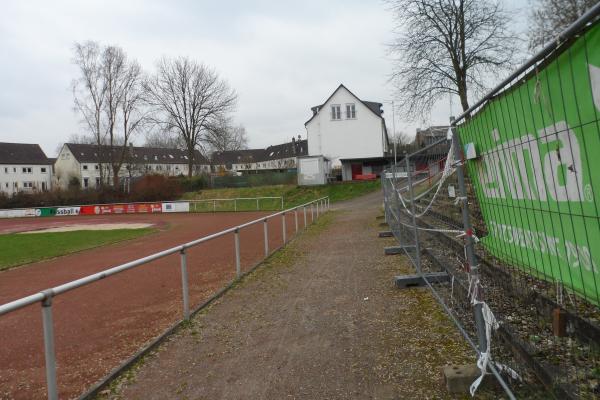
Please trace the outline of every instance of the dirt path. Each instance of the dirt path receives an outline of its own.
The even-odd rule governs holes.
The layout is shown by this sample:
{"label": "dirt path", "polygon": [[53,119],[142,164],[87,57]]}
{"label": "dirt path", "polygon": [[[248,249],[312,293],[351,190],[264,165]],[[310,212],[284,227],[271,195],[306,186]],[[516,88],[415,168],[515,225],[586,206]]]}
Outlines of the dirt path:
{"label": "dirt path", "polygon": [[103,396],[114,398],[140,399],[364,399],[447,398],[441,379],[440,367],[446,363],[472,361],[471,353],[426,289],[396,290],[392,284],[392,276],[409,270],[402,256],[383,257],[383,247],[390,244],[390,240],[377,238],[380,196],[373,194],[338,206],[338,210],[326,216],[307,232],[193,320],[190,326],[169,340],[155,353],[147,358]]}

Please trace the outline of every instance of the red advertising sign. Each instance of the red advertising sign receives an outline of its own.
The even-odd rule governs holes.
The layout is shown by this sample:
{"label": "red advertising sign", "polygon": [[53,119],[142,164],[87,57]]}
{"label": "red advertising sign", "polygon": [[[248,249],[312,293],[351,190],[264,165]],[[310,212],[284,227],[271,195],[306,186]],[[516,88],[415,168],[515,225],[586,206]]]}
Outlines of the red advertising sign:
{"label": "red advertising sign", "polygon": [[94,215],[117,214],[140,213],[153,213],[162,212],[162,207],[161,203],[142,203],[130,204],[124,203],[126,204],[115,204],[97,205],[81,206],[79,214],[84,215]]}

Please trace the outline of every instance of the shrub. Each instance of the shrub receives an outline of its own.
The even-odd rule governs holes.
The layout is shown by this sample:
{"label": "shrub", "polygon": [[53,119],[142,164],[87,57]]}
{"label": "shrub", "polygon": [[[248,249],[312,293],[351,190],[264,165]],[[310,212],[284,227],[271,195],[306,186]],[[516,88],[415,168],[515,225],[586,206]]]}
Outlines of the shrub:
{"label": "shrub", "polygon": [[169,178],[162,175],[146,175],[134,184],[129,197],[131,201],[146,201],[169,200],[179,199],[183,192],[183,190],[178,178]]}

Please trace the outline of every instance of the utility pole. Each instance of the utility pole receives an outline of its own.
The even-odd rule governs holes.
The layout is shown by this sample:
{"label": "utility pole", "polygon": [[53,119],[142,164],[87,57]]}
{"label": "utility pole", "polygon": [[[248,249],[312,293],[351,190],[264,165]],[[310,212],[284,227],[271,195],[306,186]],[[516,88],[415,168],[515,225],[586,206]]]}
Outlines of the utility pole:
{"label": "utility pole", "polygon": [[394,149],[394,164],[397,164],[397,141],[395,125],[395,113],[394,100],[391,101],[392,107],[392,117],[393,133],[394,143],[393,141]]}

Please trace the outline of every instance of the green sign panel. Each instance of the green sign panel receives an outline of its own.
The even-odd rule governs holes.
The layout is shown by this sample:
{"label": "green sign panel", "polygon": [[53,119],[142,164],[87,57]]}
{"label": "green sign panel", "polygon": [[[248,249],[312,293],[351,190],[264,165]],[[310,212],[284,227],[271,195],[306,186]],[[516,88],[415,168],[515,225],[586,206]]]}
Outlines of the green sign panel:
{"label": "green sign panel", "polygon": [[37,208],[36,211],[36,216],[46,217],[51,216],[55,216],[56,214],[56,208],[54,207],[45,207],[41,208]]}
{"label": "green sign panel", "polygon": [[594,303],[600,304],[600,23],[597,23],[560,53],[519,83],[498,95],[457,129],[463,146],[474,146],[477,157],[468,161],[467,166],[489,234],[482,240],[484,246],[494,255],[518,266],[527,272],[542,279],[561,282]]}

